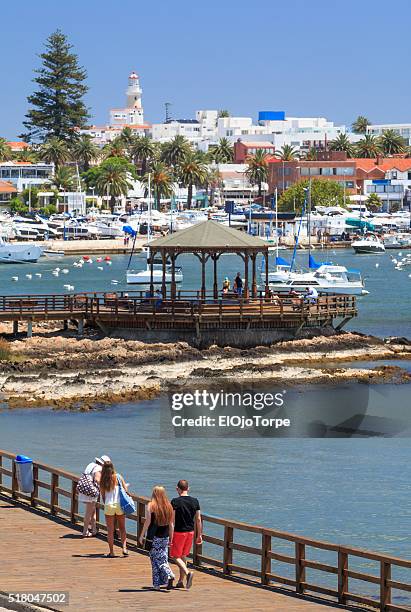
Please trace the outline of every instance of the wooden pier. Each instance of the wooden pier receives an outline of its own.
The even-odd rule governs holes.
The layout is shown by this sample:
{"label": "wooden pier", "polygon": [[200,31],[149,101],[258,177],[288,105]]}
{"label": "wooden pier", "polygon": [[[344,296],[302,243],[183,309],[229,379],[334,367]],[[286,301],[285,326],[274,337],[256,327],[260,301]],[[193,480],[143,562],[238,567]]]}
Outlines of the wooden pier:
{"label": "wooden pier", "polygon": [[239,298],[232,295],[215,298],[210,294],[202,297],[200,292],[179,291],[175,298],[147,297],[145,291],[127,292],[0,296],[0,321],[13,321],[15,334],[20,322],[27,322],[28,335],[31,335],[32,323],[44,321],[75,321],[81,334],[86,324],[98,328],[108,335],[128,332],[132,336],[145,341],[174,341],[185,340],[194,344],[211,343],[235,345],[239,340],[245,345],[271,343],[276,340],[295,337],[304,328],[321,328],[332,325],[338,319],[338,330],[357,313],[355,296],[330,295],[319,296],[313,304],[299,297],[278,296],[268,299],[263,295],[252,298]]}
{"label": "wooden pier", "polygon": [[[115,560],[103,558],[108,548],[102,539],[81,539],[80,530],[81,519],[76,494],[77,475],[38,462],[34,463],[34,492],[30,495],[19,493],[13,454],[0,450],[0,521],[3,562],[0,566],[0,584],[3,592],[47,590],[70,591],[70,609],[101,611],[116,610],[165,610],[174,609],[207,611],[214,608],[221,610],[284,610],[296,612],[342,609],[375,609],[384,612],[409,612],[411,599],[411,561],[374,552],[304,537],[267,528],[212,516],[204,515],[204,545],[194,547],[192,565],[196,570],[193,590],[157,593],[150,590],[150,566],[145,553],[137,548],[137,538],[141,531],[147,498],[133,495],[137,509],[136,514],[127,519],[128,539],[131,555],[129,559],[120,558]],[[333,557],[335,562],[319,560],[321,553]],[[408,580],[396,578],[398,570],[407,573]],[[358,561],[367,569],[358,570]],[[99,522],[103,534],[105,526]]]}

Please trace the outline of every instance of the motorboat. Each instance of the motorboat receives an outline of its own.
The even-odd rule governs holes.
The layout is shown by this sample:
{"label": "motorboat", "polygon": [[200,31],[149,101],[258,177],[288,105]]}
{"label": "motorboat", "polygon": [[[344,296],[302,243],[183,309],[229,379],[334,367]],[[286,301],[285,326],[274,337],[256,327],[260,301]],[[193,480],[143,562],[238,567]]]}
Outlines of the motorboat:
{"label": "motorboat", "polygon": [[318,292],[329,294],[356,295],[356,296],[367,295],[369,292],[365,290],[364,283],[359,270],[348,269],[344,266],[335,265],[327,263],[321,265],[314,271],[300,271],[292,272],[284,266],[277,266],[277,271],[269,273],[269,283],[270,289],[279,292],[289,291],[304,292],[307,287],[311,286],[316,288]]}
{"label": "motorboat", "polygon": [[23,244],[19,243],[12,243],[6,242],[0,239],[0,263],[35,263],[41,257],[43,253],[40,247],[32,243],[27,243]]}
{"label": "motorboat", "polygon": [[391,234],[383,236],[383,243],[386,249],[395,249],[406,248],[411,246],[411,235],[401,234]]}
{"label": "motorboat", "polygon": [[365,236],[357,240],[353,241],[351,245],[356,253],[361,254],[376,254],[385,252],[385,247],[382,241],[374,234],[366,234]]}

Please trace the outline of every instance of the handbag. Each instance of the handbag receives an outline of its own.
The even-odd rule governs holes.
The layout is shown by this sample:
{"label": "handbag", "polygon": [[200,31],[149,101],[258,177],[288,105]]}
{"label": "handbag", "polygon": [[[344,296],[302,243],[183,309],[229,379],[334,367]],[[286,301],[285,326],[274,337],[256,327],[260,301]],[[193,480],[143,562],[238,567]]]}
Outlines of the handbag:
{"label": "handbag", "polygon": [[80,493],[88,497],[92,497],[94,498],[99,496],[100,492],[98,485],[96,484],[92,475],[90,474],[83,473],[78,482],[76,487],[77,493]]}
{"label": "handbag", "polygon": [[152,548],[153,544],[153,540],[156,532],[156,526],[155,521],[151,520],[150,524],[147,531],[144,543],[144,550],[150,552]]}
{"label": "handbag", "polygon": [[120,476],[117,476],[119,488],[119,496],[120,506],[125,515],[129,515],[134,513],[136,511],[136,507],[134,502],[132,498],[126,491],[123,486]]}

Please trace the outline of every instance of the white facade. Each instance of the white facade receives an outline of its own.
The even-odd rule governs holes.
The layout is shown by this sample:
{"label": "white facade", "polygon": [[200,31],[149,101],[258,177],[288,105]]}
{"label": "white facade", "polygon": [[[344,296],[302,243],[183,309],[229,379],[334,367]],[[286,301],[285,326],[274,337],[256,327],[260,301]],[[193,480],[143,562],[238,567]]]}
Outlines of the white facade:
{"label": "white facade", "polygon": [[408,146],[411,146],[411,123],[406,123],[402,124],[375,124],[367,126],[367,133],[377,136],[381,136],[385,130],[392,130],[401,136],[405,139]]}
{"label": "white facade", "polygon": [[30,186],[39,186],[43,185],[51,180],[54,174],[54,165],[41,162],[37,163],[4,161],[0,163],[0,180],[6,181],[12,183],[17,189],[19,193]]}
{"label": "white facade", "polygon": [[217,139],[217,124],[218,110],[200,110],[196,112],[196,119],[190,120],[172,120],[166,123],[151,124],[151,133],[153,140],[163,142],[170,140],[178,135],[184,136],[188,140],[195,146],[207,151],[208,144],[215,143]]}
{"label": "white facade", "polygon": [[[217,164],[214,168],[218,169],[222,183],[222,188],[216,190],[216,197],[221,205],[227,200],[233,200],[237,203],[243,205],[247,203],[252,199],[256,197],[258,193],[258,186],[250,183],[246,173],[248,166],[245,164]],[[263,194],[268,191],[268,184],[262,183],[262,190]]]}
{"label": "white facade", "polygon": [[113,109],[110,110],[110,126],[125,125],[142,125],[144,122],[144,114],[142,104],[142,90],[140,84],[139,77],[134,71],[129,75],[128,86],[126,92],[126,107]]}

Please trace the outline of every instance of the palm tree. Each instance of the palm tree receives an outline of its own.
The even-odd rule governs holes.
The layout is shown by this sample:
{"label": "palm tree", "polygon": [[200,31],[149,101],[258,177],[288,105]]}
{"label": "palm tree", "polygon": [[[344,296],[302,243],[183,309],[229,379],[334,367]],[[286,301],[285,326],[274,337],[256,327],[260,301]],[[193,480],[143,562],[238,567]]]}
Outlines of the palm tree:
{"label": "palm tree", "polygon": [[373,135],[369,134],[365,134],[364,138],[357,142],[355,146],[356,153],[358,157],[367,158],[373,158],[382,153],[382,149],[381,144],[378,138]]}
{"label": "palm tree", "polygon": [[388,129],[383,131],[382,135],[380,138],[380,144],[384,155],[388,156],[391,155],[403,153],[406,151],[406,143],[404,139],[394,129]]}
{"label": "palm tree", "polygon": [[177,135],[170,141],[163,144],[161,155],[161,161],[162,161],[169,166],[175,169],[179,166],[192,151],[191,145],[185,137],[181,135]]}
{"label": "palm tree", "polygon": [[181,183],[188,188],[187,203],[187,207],[190,208],[192,201],[193,186],[196,185],[204,184],[207,174],[207,167],[201,160],[200,162],[195,152],[188,152],[178,166],[178,176]]}
{"label": "palm tree", "polygon": [[212,206],[214,202],[214,195],[217,188],[221,189],[223,186],[223,182],[222,177],[218,168],[217,167],[213,167],[207,169],[207,175],[205,179],[205,186],[207,195],[210,194],[210,202]]}
{"label": "palm tree", "polygon": [[154,161],[149,172],[142,177],[142,181],[147,187],[149,175],[155,202],[158,210],[160,209],[160,203],[162,198],[170,198],[173,193],[173,177],[168,167],[162,162],[158,161]]}
{"label": "palm tree", "polygon": [[292,161],[296,159],[298,159],[299,155],[297,150],[291,145],[287,144],[286,144],[282,146],[280,150],[275,153],[275,156],[283,161]]}
{"label": "palm tree", "polygon": [[98,158],[100,151],[98,147],[94,144],[92,138],[87,135],[81,135],[74,143],[72,147],[72,157],[74,161],[79,162],[83,172],[87,172],[90,168],[90,164]]}
{"label": "palm tree", "polygon": [[68,161],[70,157],[70,151],[67,143],[63,140],[56,137],[52,137],[44,143],[40,148],[40,155],[41,159],[49,163],[54,163],[56,170],[62,165]]}
{"label": "palm tree", "polygon": [[51,187],[55,187],[59,191],[73,191],[75,184],[75,177],[74,172],[72,168],[65,166],[61,166],[63,167],[57,168],[52,179],[49,183]]}
{"label": "palm tree", "polygon": [[12,159],[12,151],[5,138],[0,138],[0,161],[8,161]]}
{"label": "palm tree", "polygon": [[96,180],[96,186],[100,195],[106,195],[110,197],[110,206],[111,212],[114,212],[116,197],[127,195],[128,191],[133,187],[129,181],[129,172],[126,164],[120,163],[124,160],[114,158],[105,160],[105,162],[99,166],[99,173]]}
{"label": "palm tree", "polygon": [[158,145],[150,138],[146,136],[142,137],[138,137],[134,139],[130,148],[130,154],[131,158],[135,164],[140,163],[141,165],[141,169],[140,173],[143,177],[147,172],[150,165],[155,159],[158,153]]}
{"label": "palm tree", "polygon": [[234,151],[233,147],[230,142],[227,138],[221,138],[216,146],[209,150],[212,157],[216,163],[228,163],[233,161],[234,155]]}
{"label": "palm tree", "polygon": [[226,109],[222,109],[218,111],[218,118],[223,118],[230,117],[230,112]]}
{"label": "palm tree", "polygon": [[316,148],[314,147],[310,147],[310,148],[304,155],[304,160],[309,161],[317,161],[318,157],[318,152]]}
{"label": "palm tree", "polygon": [[372,123],[364,116],[359,115],[357,119],[353,122],[352,127],[353,132],[359,134],[366,134],[367,130],[367,127]]}
{"label": "palm tree", "polygon": [[263,149],[257,149],[255,155],[249,156],[246,160],[248,167],[246,171],[246,174],[249,180],[252,185],[258,185],[258,196],[261,197],[262,193],[262,183],[267,182],[268,176],[268,156]]}
{"label": "palm tree", "polygon": [[125,145],[123,140],[120,135],[118,136],[110,142],[105,145],[102,150],[103,154],[106,159],[112,157],[124,157],[125,159],[127,153]]}
{"label": "palm tree", "polygon": [[341,133],[333,140],[329,144],[329,149],[332,151],[343,151],[347,153],[347,157],[352,157],[354,152],[354,148],[347,135]]}
{"label": "palm tree", "polygon": [[122,131],[118,137],[118,138],[123,144],[126,149],[129,150],[133,144],[135,136],[134,136],[133,132],[130,127],[124,127]]}
{"label": "palm tree", "polygon": [[36,163],[38,160],[38,155],[36,151],[35,151],[31,148],[26,148],[20,151],[19,151],[13,155],[13,157],[16,161]]}

